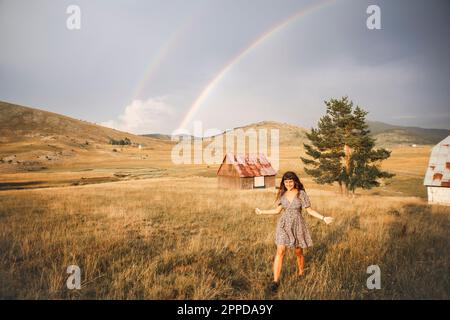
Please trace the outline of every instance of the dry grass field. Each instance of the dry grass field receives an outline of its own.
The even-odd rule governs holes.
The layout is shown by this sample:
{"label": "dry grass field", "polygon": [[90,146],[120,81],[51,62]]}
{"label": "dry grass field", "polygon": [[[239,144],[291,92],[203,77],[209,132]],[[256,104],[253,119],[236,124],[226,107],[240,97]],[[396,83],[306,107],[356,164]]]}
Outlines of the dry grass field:
{"label": "dry grass field", "polygon": [[[0,299],[357,299],[450,299],[449,273],[450,207],[427,205],[423,180],[431,146],[393,146],[391,156],[382,166],[397,175],[378,188],[366,191],[359,190],[354,197],[343,197],[336,193],[338,187],[317,185],[305,174],[299,157],[303,154],[304,129],[274,122],[258,123],[255,128],[280,128],[280,165],[277,184],[283,172],[291,170],[299,173],[316,210],[335,219],[334,224],[326,225],[311,217],[305,217],[312,231],[314,246],[306,252],[306,274],[301,280],[295,277],[296,266],[294,252],[288,252],[283,268],[280,291],[273,296],[265,290],[272,277],[272,265],[275,252],[274,236],[277,216],[256,216],[253,208],[270,208],[274,206],[275,189],[241,190],[218,190],[216,174],[219,165],[174,165],[169,155],[174,143],[168,140],[128,135],[136,143],[132,146],[115,146],[107,143],[108,138],[123,139],[125,133],[49,113],[21,107],[11,107],[3,103],[0,108],[1,136],[0,157]],[[82,289],[70,291],[66,285],[68,265],[78,265],[81,269]],[[367,268],[370,264],[381,267],[381,290],[370,290],[366,288]]]}
{"label": "dry grass field", "polygon": [[[273,241],[277,216],[255,216],[254,207],[269,208],[273,205],[275,190],[234,191],[217,189],[215,177],[161,177],[142,180],[44,189],[4,191],[0,193],[0,262],[0,298],[29,299],[335,299],[449,299],[449,224],[450,211],[449,207],[429,206],[420,197],[359,195],[353,198],[340,197],[333,192],[305,184],[315,209],[336,219],[334,224],[328,226],[311,217],[307,217],[315,244],[306,254],[306,275],[302,280],[295,277],[295,258],[292,252],[288,252],[283,269],[281,290],[275,295],[269,295],[265,289],[272,276],[272,265],[275,249]],[[80,266],[82,273],[82,290],[68,290],[66,286],[66,267],[73,264]],[[373,264],[381,266],[381,290],[366,289],[367,267]]]}

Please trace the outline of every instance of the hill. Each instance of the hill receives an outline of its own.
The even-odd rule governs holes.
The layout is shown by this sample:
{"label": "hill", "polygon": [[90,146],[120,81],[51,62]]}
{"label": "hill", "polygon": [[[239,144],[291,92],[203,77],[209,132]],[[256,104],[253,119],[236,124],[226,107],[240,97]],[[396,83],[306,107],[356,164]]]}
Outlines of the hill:
{"label": "hill", "polygon": [[[54,113],[0,101],[0,170],[1,178],[0,189],[49,186],[48,180],[52,180],[51,185],[64,185],[83,184],[132,179],[165,175],[176,176],[215,176],[217,167],[206,164],[176,166],[171,159],[171,152],[175,142],[171,140],[169,135],[134,135]],[[307,129],[291,124],[272,121],[263,121],[232,129],[234,130],[266,129],[268,135],[268,147],[270,151],[270,129],[279,129],[280,155],[280,170],[303,170],[298,160],[299,155],[303,153],[303,143],[307,141]],[[411,127],[400,127],[378,122],[368,122],[379,146],[394,147],[413,144],[435,144],[450,133],[449,130],[426,129]],[[130,145],[110,144],[113,140],[117,142],[126,140]],[[204,145],[209,144],[209,139],[205,138]],[[9,175],[21,172],[21,175]]]}
{"label": "hill", "polygon": [[411,127],[392,125],[381,122],[369,121],[369,128],[373,136],[377,139],[377,143],[381,145],[409,145],[413,144],[424,145],[432,145],[436,144],[445,138],[450,134],[450,130],[444,129],[429,129],[417,127]]}
{"label": "hill", "polygon": [[[146,148],[162,150],[171,143],[154,138],[141,136],[119,131],[54,113],[0,101],[0,172],[37,171],[64,165],[75,165],[79,163],[85,163],[118,160],[138,156],[129,153],[133,150],[138,151],[138,146]],[[125,140],[130,145],[124,146],[111,144],[120,142]]]}
{"label": "hill", "polygon": [[170,140],[171,138],[171,136],[166,134],[160,134],[156,133],[158,134],[144,134],[141,136],[148,137],[157,139],[166,140]]}
{"label": "hill", "polygon": [[307,129],[295,125],[273,121],[263,121],[257,123],[251,124],[244,126],[235,128],[234,130],[241,129],[246,130],[250,129],[254,129],[257,131],[262,129],[266,129],[270,135],[270,130],[275,129],[279,130],[279,137],[280,145],[285,146],[289,146],[293,143],[306,141],[306,135]]}
{"label": "hill", "polygon": [[110,139],[120,140],[126,137],[137,143],[148,143],[155,139],[149,139],[145,137],[132,134],[105,127],[85,121],[75,119],[62,115],[50,112],[0,101],[0,134],[2,142],[13,142],[22,141],[37,137],[42,138],[60,139],[64,142],[68,138],[75,138],[79,140],[102,143],[109,143]]}
{"label": "hill", "polygon": [[[414,144],[419,145],[434,145],[450,135],[450,130],[444,129],[432,129],[416,127],[412,127],[393,125],[377,121],[367,121],[371,134],[376,140],[378,146],[390,147],[397,146],[405,146]],[[244,126],[236,127],[229,131],[234,131],[241,129],[245,131],[249,129],[254,129],[257,131],[260,129],[267,129],[269,134],[270,129],[279,129],[280,146],[300,146],[307,141],[306,133],[310,130],[297,125],[272,121],[263,121],[257,123],[249,124]],[[143,136],[153,137],[164,140],[170,140],[170,135],[156,134],[149,134]],[[225,134],[225,132],[215,137]]]}

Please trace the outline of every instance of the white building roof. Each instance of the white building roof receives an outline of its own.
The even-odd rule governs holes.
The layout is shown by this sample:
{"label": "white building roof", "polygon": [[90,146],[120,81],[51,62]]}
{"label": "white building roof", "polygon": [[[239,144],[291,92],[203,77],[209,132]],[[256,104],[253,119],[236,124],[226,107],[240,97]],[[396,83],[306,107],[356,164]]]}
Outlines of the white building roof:
{"label": "white building roof", "polygon": [[426,173],[424,181],[424,185],[429,186],[433,186],[450,187],[450,136],[449,136],[443,140],[435,146],[433,148],[430,156],[429,163]]}

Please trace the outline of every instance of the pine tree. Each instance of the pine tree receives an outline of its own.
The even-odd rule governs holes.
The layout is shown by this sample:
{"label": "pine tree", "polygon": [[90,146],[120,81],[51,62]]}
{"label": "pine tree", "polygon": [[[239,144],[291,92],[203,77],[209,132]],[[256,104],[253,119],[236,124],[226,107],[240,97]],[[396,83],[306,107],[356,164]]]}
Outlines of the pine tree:
{"label": "pine tree", "polygon": [[371,137],[365,118],[368,113],[358,106],[353,107],[353,102],[348,100],[348,97],[344,97],[339,100],[333,99],[324,102],[327,106],[326,115],[319,120],[317,128],[306,134],[312,144],[304,144],[305,152],[311,159],[300,157],[304,164],[310,168],[305,167],[305,172],[313,177],[318,184],[332,184],[337,182],[342,193],[348,194],[350,190],[353,194],[357,188],[369,189],[379,186],[379,179],[393,177],[394,175],[380,169],[381,162],[390,156],[390,151],[382,148],[374,149],[376,140]]}

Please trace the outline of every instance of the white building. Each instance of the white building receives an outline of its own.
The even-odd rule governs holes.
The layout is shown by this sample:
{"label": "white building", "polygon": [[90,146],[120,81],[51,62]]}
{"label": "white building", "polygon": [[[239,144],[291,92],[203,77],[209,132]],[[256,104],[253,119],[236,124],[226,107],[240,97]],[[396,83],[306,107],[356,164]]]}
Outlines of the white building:
{"label": "white building", "polygon": [[433,147],[430,158],[424,181],[424,185],[427,187],[428,197],[428,202],[432,203],[450,205],[450,136],[449,136]]}

